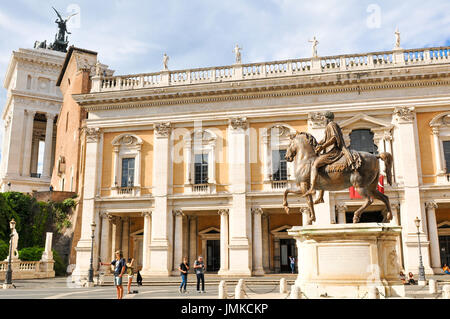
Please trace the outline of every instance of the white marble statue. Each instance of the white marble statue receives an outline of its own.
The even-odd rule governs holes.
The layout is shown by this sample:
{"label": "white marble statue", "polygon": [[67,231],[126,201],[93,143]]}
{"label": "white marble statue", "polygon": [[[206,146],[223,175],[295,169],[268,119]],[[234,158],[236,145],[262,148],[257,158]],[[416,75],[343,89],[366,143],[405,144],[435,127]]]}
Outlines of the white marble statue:
{"label": "white marble statue", "polygon": [[242,62],[242,58],[241,53],[242,47],[241,49],[237,43],[236,46],[234,50],[233,51],[235,54],[236,64],[241,64]]}
{"label": "white marble statue", "polygon": [[400,47],[400,41],[401,41],[400,37],[400,33],[398,28],[397,26],[395,33],[396,44],[395,45],[395,49],[399,49]]}
{"label": "white marble statue", "polygon": [[[11,234],[10,241],[10,252],[12,251],[11,261],[12,260],[18,260],[19,258],[18,249],[17,251],[18,245],[19,236],[18,234],[15,227],[16,223],[14,219],[12,219],[10,223]],[[6,260],[7,261],[9,261],[9,255]]]}
{"label": "white marble statue", "polygon": [[317,50],[317,46],[319,43],[319,42],[314,35],[313,39],[308,41],[308,42],[312,43],[312,55],[313,57],[317,57],[318,55]]}
{"label": "white marble statue", "polygon": [[164,52],[163,61],[163,69],[164,71],[168,71],[168,66],[169,56],[165,53]]}

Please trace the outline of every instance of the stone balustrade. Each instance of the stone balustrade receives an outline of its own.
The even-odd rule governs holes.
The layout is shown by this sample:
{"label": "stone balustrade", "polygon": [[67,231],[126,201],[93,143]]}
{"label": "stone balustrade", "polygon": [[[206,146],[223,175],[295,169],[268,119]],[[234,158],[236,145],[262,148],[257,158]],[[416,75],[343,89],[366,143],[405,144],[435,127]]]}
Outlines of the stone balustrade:
{"label": "stone balustrade", "polygon": [[93,78],[92,92],[105,92],[125,90],[194,84],[212,83],[243,80],[303,75],[321,74],[325,73],[379,69],[398,66],[423,65],[450,62],[450,47],[434,47],[429,48],[387,51],[358,54],[320,57],[246,64],[237,64],[230,66],[226,66],[169,71],[141,74],[104,77],[98,76]]}
{"label": "stone balustrade", "polygon": [[[18,279],[25,279],[48,278],[53,278],[55,275],[53,268],[54,260],[50,261],[12,261],[13,280]],[[4,280],[6,273],[8,269],[8,262],[3,260],[0,264],[0,280]]]}

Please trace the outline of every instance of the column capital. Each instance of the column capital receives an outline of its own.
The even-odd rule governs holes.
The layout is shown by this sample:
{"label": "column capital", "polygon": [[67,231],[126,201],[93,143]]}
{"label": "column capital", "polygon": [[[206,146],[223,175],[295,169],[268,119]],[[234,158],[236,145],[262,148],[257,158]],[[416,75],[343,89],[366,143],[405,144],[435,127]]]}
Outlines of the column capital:
{"label": "column capital", "polygon": [[438,208],[438,204],[434,201],[429,201],[425,203],[425,206],[427,210],[435,209]]}
{"label": "column capital", "polygon": [[154,129],[156,137],[161,138],[167,138],[170,136],[171,130],[171,123],[169,122],[165,122],[167,123],[155,123],[154,125]]}
{"label": "column capital", "polygon": [[391,203],[391,208],[395,210],[399,210],[400,206],[400,203],[398,202],[391,202],[390,205]]}
{"label": "column capital", "polygon": [[262,208],[260,207],[255,207],[251,208],[251,211],[253,215],[262,215],[264,212]]}
{"label": "column capital", "polygon": [[27,114],[33,116],[34,117],[35,116],[37,112],[34,110],[26,110]]}
{"label": "column capital", "polygon": [[172,211],[173,216],[177,217],[181,217],[185,216],[185,215],[181,209],[176,209]]}
{"label": "column capital", "polygon": [[218,212],[219,215],[224,216],[228,216],[229,214],[229,209],[219,209]]}
{"label": "column capital", "polygon": [[45,114],[47,121],[51,121],[49,120],[53,121],[55,119],[56,115],[56,114],[49,113],[45,113]]}
{"label": "column capital", "polygon": [[100,211],[99,214],[100,218],[105,219],[110,219],[110,216],[108,212],[106,211]]}
{"label": "column capital", "polygon": [[312,113],[308,113],[308,123],[311,128],[325,128],[327,122],[323,112],[310,112]]}
{"label": "column capital", "polygon": [[413,107],[408,107],[404,106],[406,107],[396,107],[393,113],[395,118],[396,118],[399,123],[412,123],[415,117],[415,108]]}
{"label": "column capital", "polygon": [[141,216],[145,218],[146,217],[151,217],[152,215],[152,211],[148,210],[150,211],[145,211],[141,212]]}
{"label": "column capital", "polygon": [[242,129],[244,130],[248,128],[248,121],[246,117],[242,117],[244,118],[230,118],[229,121],[229,127],[234,130]]}
{"label": "column capital", "polygon": [[433,136],[434,135],[439,136],[440,132],[440,127],[438,126],[431,126]]}
{"label": "column capital", "polygon": [[345,204],[339,203],[335,206],[337,212],[340,213],[344,213],[346,212],[348,208]]}
{"label": "column capital", "polygon": [[85,132],[87,141],[87,143],[95,143],[99,142],[100,136],[100,129],[98,128],[90,128],[86,127],[84,128]]}

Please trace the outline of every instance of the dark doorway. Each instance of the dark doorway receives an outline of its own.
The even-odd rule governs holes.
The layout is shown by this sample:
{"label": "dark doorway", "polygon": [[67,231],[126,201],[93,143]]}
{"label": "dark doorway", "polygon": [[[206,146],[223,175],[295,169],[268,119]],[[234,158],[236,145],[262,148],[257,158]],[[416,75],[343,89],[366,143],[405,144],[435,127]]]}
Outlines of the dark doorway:
{"label": "dark doorway", "polygon": [[207,271],[210,272],[215,272],[219,271],[220,267],[220,240],[207,240],[207,248],[206,246],[207,254],[206,259],[207,265]]}
{"label": "dark doorway", "polygon": [[[382,215],[381,211],[370,211],[368,212],[364,212],[361,214],[360,223],[382,223],[383,219],[383,215]],[[352,212],[347,212],[346,215],[346,223],[350,224],[353,223],[353,217],[354,213]]]}
{"label": "dark doorway", "polygon": [[441,267],[445,264],[449,265],[450,263],[450,236],[439,236],[440,257],[441,259]]}
{"label": "dark doorway", "polygon": [[296,260],[296,267],[297,265],[297,254],[296,243],[295,239],[280,239],[280,272],[283,273],[291,273],[290,263],[289,256],[293,256]]}

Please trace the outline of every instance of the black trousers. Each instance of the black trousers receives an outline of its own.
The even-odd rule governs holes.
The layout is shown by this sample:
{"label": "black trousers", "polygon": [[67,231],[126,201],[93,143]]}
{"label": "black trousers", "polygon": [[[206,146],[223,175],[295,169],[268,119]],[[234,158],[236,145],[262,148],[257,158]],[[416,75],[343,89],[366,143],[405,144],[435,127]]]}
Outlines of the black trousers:
{"label": "black trousers", "polygon": [[202,283],[202,291],[206,290],[204,288],[205,281],[204,283],[204,274],[202,273],[200,274],[196,274],[197,278],[197,291],[201,290],[200,289],[200,280]]}

